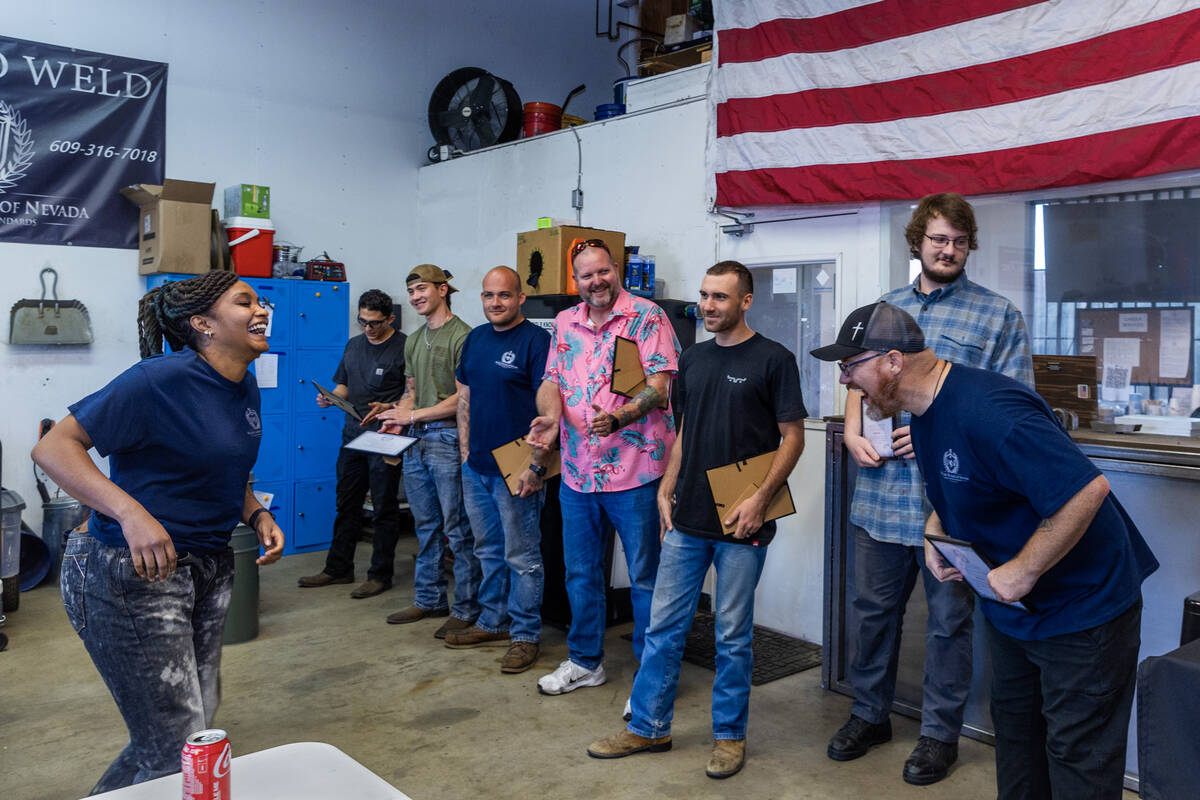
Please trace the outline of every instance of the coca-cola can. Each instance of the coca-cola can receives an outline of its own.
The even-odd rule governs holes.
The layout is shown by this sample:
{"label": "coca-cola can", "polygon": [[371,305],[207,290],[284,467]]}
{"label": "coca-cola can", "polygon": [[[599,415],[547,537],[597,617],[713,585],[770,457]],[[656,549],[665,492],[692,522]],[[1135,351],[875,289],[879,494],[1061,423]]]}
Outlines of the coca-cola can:
{"label": "coca-cola can", "polygon": [[231,745],[225,730],[210,729],[197,732],[188,737],[182,750],[181,761],[183,800],[230,800]]}

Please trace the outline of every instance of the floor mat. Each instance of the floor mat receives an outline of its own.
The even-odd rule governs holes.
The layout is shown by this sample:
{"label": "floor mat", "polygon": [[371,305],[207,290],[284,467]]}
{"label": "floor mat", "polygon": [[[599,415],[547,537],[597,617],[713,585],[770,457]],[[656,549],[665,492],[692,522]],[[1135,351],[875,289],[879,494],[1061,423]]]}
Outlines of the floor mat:
{"label": "floor mat", "polygon": [[[752,685],[760,685],[820,665],[822,660],[821,646],[755,625],[752,644],[754,657]],[[715,671],[715,651],[714,614],[701,611],[696,614],[692,627],[687,637],[682,660]],[[626,634],[621,638],[632,639],[631,634]]]}

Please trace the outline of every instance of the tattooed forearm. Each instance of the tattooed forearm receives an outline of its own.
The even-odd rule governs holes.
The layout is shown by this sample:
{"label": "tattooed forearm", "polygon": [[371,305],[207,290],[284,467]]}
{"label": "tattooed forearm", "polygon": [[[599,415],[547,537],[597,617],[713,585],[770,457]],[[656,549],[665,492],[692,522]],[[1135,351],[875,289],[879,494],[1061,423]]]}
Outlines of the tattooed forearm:
{"label": "tattooed forearm", "polygon": [[467,386],[458,383],[458,392],[456,410],[456,418],[459,437],[460,460],[465,463],[468,457],[469,451],[470,419],[470,394]]}
{"label": "tattooed forearm", "polygon": [[623,427],[644,417],[650,410],[663,404],[664,394],[658,389],[648,384],[627,404],[618,409],[614,414],[618,427]]}

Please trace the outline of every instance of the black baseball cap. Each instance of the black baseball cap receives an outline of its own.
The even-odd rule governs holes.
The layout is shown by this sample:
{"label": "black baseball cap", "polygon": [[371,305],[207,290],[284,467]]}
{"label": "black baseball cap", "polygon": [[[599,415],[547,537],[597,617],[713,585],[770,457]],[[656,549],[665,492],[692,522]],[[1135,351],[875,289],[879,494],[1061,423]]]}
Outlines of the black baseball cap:
{"label": "black baseball cap", "polygon": [[825,361],[841,361],[867,351],[887,352],[893,350],[905,353],[921,352],[926,346],[923,331],[912,317],[901,308],[883,301],[857,308],[848,315],[843,324],[835,343],[810,351],[812,356]]}

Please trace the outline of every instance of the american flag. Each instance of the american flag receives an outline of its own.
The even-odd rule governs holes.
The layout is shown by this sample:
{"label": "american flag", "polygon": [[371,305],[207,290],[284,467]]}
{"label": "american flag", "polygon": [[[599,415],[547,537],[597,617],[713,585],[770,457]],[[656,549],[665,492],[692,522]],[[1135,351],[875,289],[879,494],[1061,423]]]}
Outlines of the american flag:
{"label": "american flag", "polygon": [[710,193],[721,207],[915,198],[939,190],[971,195],[1030,190],[1157,174],[1200,166],[1200,0],[725,0],[716,4],[716,65],[711,94],[714,130],[708,149]]}

